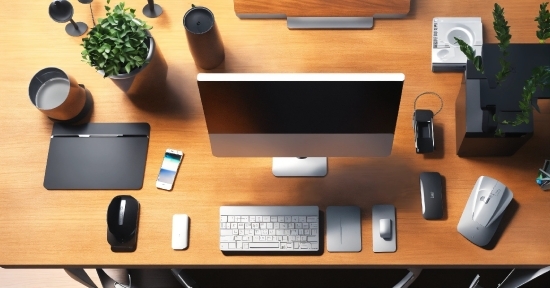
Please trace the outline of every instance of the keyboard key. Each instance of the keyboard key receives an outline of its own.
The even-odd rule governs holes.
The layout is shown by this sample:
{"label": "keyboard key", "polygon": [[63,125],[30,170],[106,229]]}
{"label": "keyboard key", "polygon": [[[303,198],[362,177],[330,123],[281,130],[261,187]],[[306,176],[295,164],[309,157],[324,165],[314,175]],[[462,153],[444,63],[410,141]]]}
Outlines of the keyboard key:
{"label": "keyboard key", "polygon": [[[311,244],[309,243],[300,242],[300,249],[309,249],[311,248]],[[230,245],[231,247],[231,242]]]}
{"label": "keyboard key", "polygon": [[220,242],[234,242],[235,240],[235,236],[221,236],[220,238]]}
{"label": "keyboard key", "polygon": [[285,222],[290,223],[288,222],[293,222],[291,220],[291,216],[285,216]]}
{"label": "keyboard key", "polygon": [[259,243],[249,243],[249,248],[279,248],[279,243],[277,242],[263,242]]}
{"label": "keyboard key", "polygon": [[220,234],[221,236],[228,235],[233,235],[233,234],[232,230],[226,229],[222,230],[220,230]]}
{"label": "keyboard key", "polygon": [[227,216],[220,216],[220,222],[227,222]]}
{"label": "keyboard key", "polygon": [[228,247],[228,243],[220,243],[220,250],[227,250],[229,246]]}
{"label": "keyboard key", "polygon": [[318,222],[317,219],[317,217],[307,217],[307,222]]}
{"label": "keyboard key", "polygon": [[228,216],[228,222],[234,222],[235,221],[234,216]]}

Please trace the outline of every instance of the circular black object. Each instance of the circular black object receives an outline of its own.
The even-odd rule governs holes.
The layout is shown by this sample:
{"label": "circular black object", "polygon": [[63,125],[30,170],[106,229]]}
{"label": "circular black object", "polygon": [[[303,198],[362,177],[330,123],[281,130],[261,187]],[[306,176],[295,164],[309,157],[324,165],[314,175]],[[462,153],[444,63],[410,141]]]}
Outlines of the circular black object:
{"label": "circular black object", "polygon": [[194,34],[203,34],[209,31],[213,27],[214,23],[214,16],[212,12],[208,8],[199,6],[200,7],[194,6],[184,14],[183,23],[186,30]]}
{"label": "circular black object", "polygon": [[88,4],[94,1],[92,0],[77,0],[81,3],[84,4]]}
{"label": "circular black object", "polygon": [[82,35],[87,31],[88,27],[85,23],[81,22],[76,22],[75,24],[72,20],[71,23],[68,23],[65,28],[65,31],[71,36],[77,37]]}
{"label": "circular black object", "polygon": [[73,7],[71,3],[65,0],[56,0],[52,2],[51,2],[49,6],[49,14],[52,19],[56,22],[60,23],[64,23],[67,22],[71,20],[74,13],[74,11]]}
{"label": "circular black object", "polygon": [[144,7],[142,10],[143,13],[146,17],[151,18],[155,18],[161,15],[163,11],[162,7],[157,4],[154,4],[153,1],[147,1],[150,2],[146,5]]}

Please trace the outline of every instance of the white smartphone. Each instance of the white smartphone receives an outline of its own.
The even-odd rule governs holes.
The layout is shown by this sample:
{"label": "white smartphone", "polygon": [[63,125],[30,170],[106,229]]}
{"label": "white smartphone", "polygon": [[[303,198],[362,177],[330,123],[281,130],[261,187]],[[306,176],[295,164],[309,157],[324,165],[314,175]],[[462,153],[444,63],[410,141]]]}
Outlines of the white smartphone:
{"label": "white smartphone", "polygon": [[167,190],[172,190],[176,175],[183,157],[183,152],[178,150],[171,149],[167,149],[165,153],[164,157],[159,173],[156,183],[156,187],[160,189]]}

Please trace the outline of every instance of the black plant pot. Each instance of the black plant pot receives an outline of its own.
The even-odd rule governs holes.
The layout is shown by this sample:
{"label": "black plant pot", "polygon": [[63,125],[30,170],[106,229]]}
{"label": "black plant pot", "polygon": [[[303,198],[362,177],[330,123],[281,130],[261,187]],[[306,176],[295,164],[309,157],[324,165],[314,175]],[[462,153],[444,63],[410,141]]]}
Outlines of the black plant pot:
{"label": "black plant pot", "polygon": [[[459,94],[456,100],[455,110],[457,155],[461,157],[484,156],[511,156],[532,137],[534,129],[532,112],[529,123],[516,126],[497,124],[505,120],[514,120],[518,112],[520,114],[519,103],[526,80],[531,77],[533,68],[550,65],[550,45],[540,44],[510,44],[507,59],[511,66],[511,72],[501,84],[497,83],[496,75],[501,68],[499,61],[501,54],[497,44],[484,44],[482,48],[482,54],[484,74],[478,72],[469,60],[467,64]],[[536,105],[537,99],[550,98],[550,91],[538,91],[534,94],[532,103]],[[496,135],[497,129],[503,132],[501,137]]]}

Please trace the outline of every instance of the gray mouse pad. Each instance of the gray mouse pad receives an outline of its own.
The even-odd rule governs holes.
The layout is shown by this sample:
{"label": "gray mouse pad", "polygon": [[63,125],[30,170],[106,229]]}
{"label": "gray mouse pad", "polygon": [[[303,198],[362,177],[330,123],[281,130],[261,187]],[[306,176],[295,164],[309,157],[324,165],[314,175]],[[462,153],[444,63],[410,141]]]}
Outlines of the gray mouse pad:
{"label": "gray mouse pad", "polygon": [[149,138],[150,126],[146,123],[92,123],[76,126],[67,126],[55,123],[52,132],[44,181],[44,187],[49,190],[70,189],[142,189],[145,167]]}
{"label": "gray mouse pad", "polygon": [[361,245],[361,215],[360,208],[356,206],[330,206],[326,208],[327,242],[327,250],[330,252],[360,252],[362,248]]}

